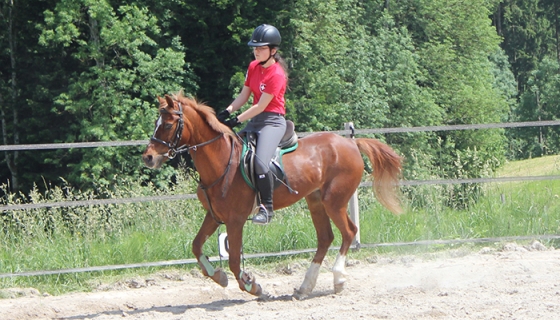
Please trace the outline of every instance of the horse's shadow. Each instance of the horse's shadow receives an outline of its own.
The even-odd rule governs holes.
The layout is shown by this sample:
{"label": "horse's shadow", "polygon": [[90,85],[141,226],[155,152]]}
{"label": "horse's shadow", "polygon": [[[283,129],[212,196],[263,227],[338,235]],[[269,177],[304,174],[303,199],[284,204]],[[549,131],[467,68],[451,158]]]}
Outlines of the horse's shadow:
{"label": "horse's shadow", "polygon": [[[94,314],[86,314],[67,317],[57,318],[58,319],[70,320],[77,319],[94,319],[101,316],[123,316],[124,314],[129,315],[140,315],[151,312],[167,313],[177,315],[182,315],[193,309],[203,309],[209,312],[216,311],[221,311],[231,306],[239,306],[254,301],[265,302],[286,301],[298,301],[293,295],[281,295],[279,296],[269,296],[265,298],[258,298],[251,300],[233,299],[219,300],[207,303],[197,304],[168,306],[154,306],[150,308],[130,310],[123,310],[105,311]],[[326,296],[333,294],[331,291],[324,291],[322,292],[314,292],[304,299],[305,300]]]}
{"label": "horse's shadow", "polygon": [[228,300],[221,300],[208,303],[187,305],[178,305],[156,306],[150,308],[130,310],[123,310],[105,311],[94,314],[86,314],[60,318],[59,319],[71,320],[72,319],[82,319],[86,318],[93,319],[100,316],[122,316],[123,314],[132,315],[140,315],[144,313],[154,312],[174,314],[175,315],[179,315],[183,314],[189,310],[199,308],[208,311],[220,311],[230,306],[241,305],[251,301],[251,300],[230,299]]}

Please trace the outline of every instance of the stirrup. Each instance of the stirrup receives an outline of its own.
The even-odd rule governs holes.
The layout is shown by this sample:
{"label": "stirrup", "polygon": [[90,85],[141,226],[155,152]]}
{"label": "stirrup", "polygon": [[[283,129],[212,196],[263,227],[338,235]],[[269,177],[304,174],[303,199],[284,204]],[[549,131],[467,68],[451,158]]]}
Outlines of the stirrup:
{"label": "stirrup", "polygon": [[273,211],[269,211],[261,204],[259,208],[259,211],[253,216],[252,220],[253,224],[261,225],[265,225],[269,223],[272,219],[274,215]]}

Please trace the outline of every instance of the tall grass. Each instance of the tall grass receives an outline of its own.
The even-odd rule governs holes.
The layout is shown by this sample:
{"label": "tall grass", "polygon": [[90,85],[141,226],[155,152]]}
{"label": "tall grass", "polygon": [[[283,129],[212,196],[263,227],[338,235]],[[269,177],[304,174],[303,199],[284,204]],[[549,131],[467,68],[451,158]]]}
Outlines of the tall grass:
{"label": "tall grass", "polygon": [[[501,183],[487,186],[486,192],[475,204],[464,210],[455,210],[445,206],[439,201],[434,201],[421,208],[409,208],[406,214],[399,216],[394,216],[378,205],[375,200],[364,195],[360,198],[361,238],[363,243],[373,243],[399,241],[408,241],[442,239],[454,239],[555,234],[560,234],[560,181],[556,180],[545,181],[516,183]],[[361,196],[365,190],[360,190]]]}
{"label": "tall grass", "polygon": [[[137,203],[131,204],[7,211],[0,216],[0,273],[73,268],[193,258],[190,246],[204,216],[203,208],[197,200]],[[382,207],[374,198],[370,188],[359,188],[361,243],[403,242],[421,240],[560,234],[560,180],[496,183],[483,185],[483,194],[466,209],[450,209],[440,197],[446,189],[441,186],[417,186],[422,190],[412,190],[411,195],[422,195],[421,206],[409,206],[403,215],[395,216]],[[266,227],[249,224],[245,225],[243,250],[245,254],[311,248],[316,247],[316,233],[303,200],[290,207],[279,211],[273,222]],[[27,277],[0,278],[0,287],[32,286],[52,294],[91,289],[91,282],[99,276],[127,273],[150,272],[153,268],[141,269]],[[34,190],[27,198],[30,203],[93,199],[99,197],[92,193],[83,193],[67,188],[53,188],[42,194]],[[153,195],[154,188],[124,182],[118,191],[101,190],[97,193],[107,197],[120,198]],[[158,194],[175,194],[194,193],[196,183],[185,176],[178,176],[178,184],[157,190]],[[218,255],[217,234],[207,240],[204,250],[208,256]],[[21,197],[7,196],[4,200],[5,204],[21,203]],[[560,166],[553,166],[546,174],[560,174]],[[340,245],[340,234],[335,230],[335,246]],[[222,226],[219,231],[226,232]],[[419,203],[413,200],[408,203]]]}

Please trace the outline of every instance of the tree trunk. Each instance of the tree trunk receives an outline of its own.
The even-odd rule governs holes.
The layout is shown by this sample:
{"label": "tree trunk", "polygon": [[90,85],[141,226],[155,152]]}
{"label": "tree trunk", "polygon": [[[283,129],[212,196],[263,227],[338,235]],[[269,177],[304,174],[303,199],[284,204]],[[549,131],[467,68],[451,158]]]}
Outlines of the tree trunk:
{"label": "tree trunk", "polygon": [[553,21],[555,28],[556,46],[558,63],[560,64],[560,18],[558,15],[560,14],[559,10],[560,11],[559,7],[560,7],[559,3],[556,1],[553,6],[554,17],[554,21]]}
{"label": "tree trunk", "polygon": [[[17,88],[16,65],[16,47],[15,32],[13,26],[13,1],[10,1],[10,5],[8,9],[8,28],[9,44],[11,68],[11,81],[12,119],[13,126],[12,128],[13,144],[19,144],[18,112],[14,102],[17,101]],[[17,163],[19,152],[14,150],[12,153],[6,151],[5,156],[6,162],[11,174],[11,183],[12,191],[16,193],[19,191],[19,181],[18,176]],[[6,114],[3,107],[0,114],[2,128],[3,142],[6,146],[8,143],[8,131],[6,119]],[[4,105],[3,97],[0,97],[0,104]]]}
{"label": "tree trunk", "polygon": [[[545,137],[543,132],[543,128],[541,125],[539,128],[539,143],[541,150],[541,155],[539,156],[544,156],[546,153],[546,149],[545,142],[546,144]],[[537,90],[536,95],[536,99],[538,114],[538,121],[542,121],[542,117],[541,116],[543,113],[543,111],[540,104],[540,90]]]}
{"label": "tree trunk", "polygon": [[499,3],[497,7],[497,11],[495,14],[495,21],[494,21],[498,35],[503,36],[502,31],[502,3]]}

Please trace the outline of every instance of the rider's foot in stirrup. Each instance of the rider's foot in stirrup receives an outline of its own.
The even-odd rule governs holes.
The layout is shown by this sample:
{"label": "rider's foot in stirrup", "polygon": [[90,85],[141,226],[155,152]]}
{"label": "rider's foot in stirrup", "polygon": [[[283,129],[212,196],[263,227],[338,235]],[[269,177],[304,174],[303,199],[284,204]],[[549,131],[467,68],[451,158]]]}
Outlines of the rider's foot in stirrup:
{"label": "rider's foot in stirrup", "polygon": [[271,221],[274,214],[272,210],[268,210],[263,206],[265,205],[260,205],[259,210],[253,217],[251,221],[255,224],[261,225],[265,225],[267,224]]}

